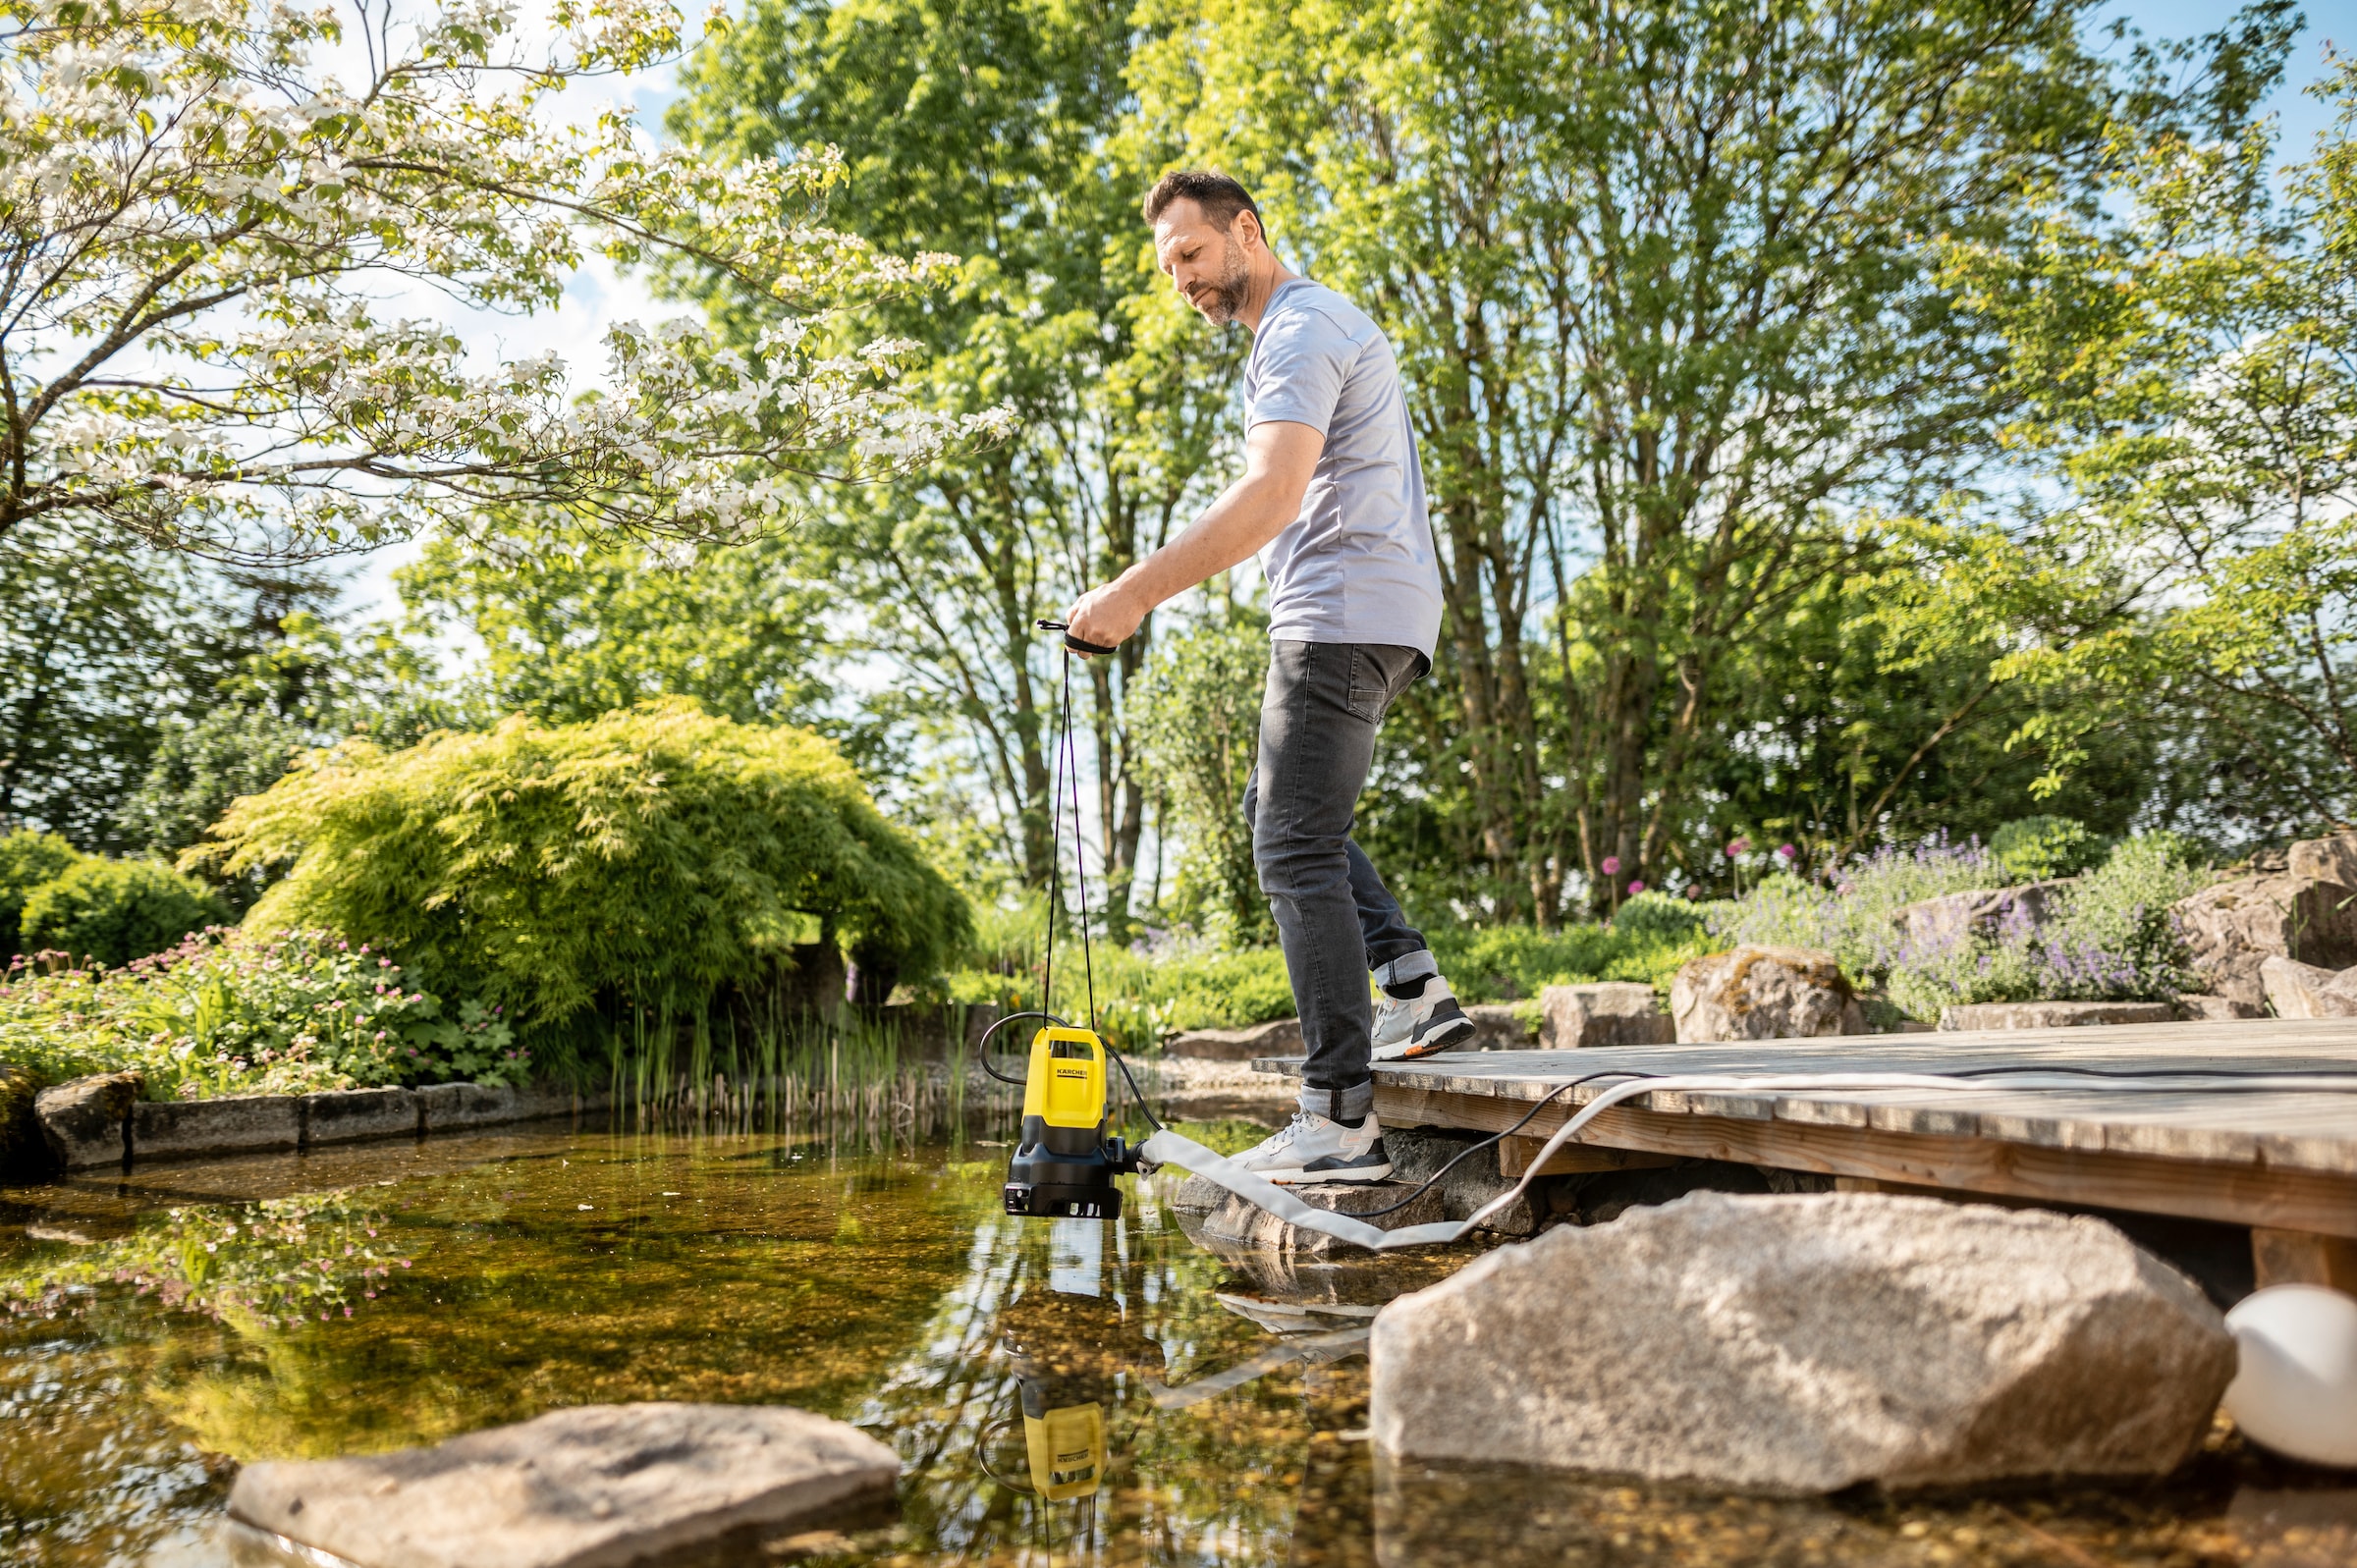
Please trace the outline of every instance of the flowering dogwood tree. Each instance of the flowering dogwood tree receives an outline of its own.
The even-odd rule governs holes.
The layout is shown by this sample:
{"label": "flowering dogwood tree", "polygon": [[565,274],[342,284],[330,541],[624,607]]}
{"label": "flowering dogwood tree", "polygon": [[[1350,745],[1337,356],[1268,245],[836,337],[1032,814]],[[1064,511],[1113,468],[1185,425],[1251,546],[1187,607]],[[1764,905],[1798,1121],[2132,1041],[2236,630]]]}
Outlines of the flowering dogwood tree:
{"label": "flowering dogwood tree", "polygon": [[[341,14],[247,0],[0,0],[0,543],[37,520],[230,561],[283,561],[365,548],[433,524],[470,530],[488,503],[531,498],[649,539],[741,539],[781,516],[798,478],[896,474],[1005,429],[1003,410],[952,417],[918,407],[893,386],[915,346],[891,339],[860,343],[842,326],[854,306],[930,284],[951,258],[891,256],[822,224],[824,195],[843,176],[832,148],[724,168],[650,143],[623,110],[575,126],[552,115],[550,99],[574,80],[645,66],[682,46],[680,17],[654,0],[558,0],[547,44],[528,47],[504,0],[455,0],[422,25],[400,27],[377,0]],[[546,309],[592,250],[628,265],[667,249],[740,279],[779,302],[778,322],[749,349],[722,350],[691,320],[613,329],[604,390],[580,396],[558,355],[469,366],[458,337],[432,321],[391,318],[381,301],[415,279],[479,309]]]}

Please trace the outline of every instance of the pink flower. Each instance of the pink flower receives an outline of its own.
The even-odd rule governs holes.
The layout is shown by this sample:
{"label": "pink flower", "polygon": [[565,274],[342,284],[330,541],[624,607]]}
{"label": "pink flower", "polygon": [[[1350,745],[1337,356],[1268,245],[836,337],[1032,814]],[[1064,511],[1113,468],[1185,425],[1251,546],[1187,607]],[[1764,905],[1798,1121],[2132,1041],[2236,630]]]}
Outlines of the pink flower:
{"label": "pink flower", "polygon": [[1797,857],[1798,851],[1792,843],[1786,842],[1780,845],[1775,852],[1780,858],[1789,862]]}
{"label": "pink flower", "polygon": [[1607,855],[1601,863],[1601,869],[1604,875],[1608,877],[1617,876],[1620,869],[1620,861],[1617,855]]}
{"label": "pink flower", "polygon": [[1728,859],[1738,858],[1749,850],[1750,842],[1747,838],[1737,837],[1727,845],[1725,853]]}
{"label": "pink flower", "polygon": [[1691,900],[1699,900],[1705,891],[1700,883],[1689,884],[1684,894]]}
{"label": "pink flower", "polygon": [[1628,884],[1627,891],[1630,895],[1641,894],[1646,889],[1646,884],[1642,879],[1633,880]]}

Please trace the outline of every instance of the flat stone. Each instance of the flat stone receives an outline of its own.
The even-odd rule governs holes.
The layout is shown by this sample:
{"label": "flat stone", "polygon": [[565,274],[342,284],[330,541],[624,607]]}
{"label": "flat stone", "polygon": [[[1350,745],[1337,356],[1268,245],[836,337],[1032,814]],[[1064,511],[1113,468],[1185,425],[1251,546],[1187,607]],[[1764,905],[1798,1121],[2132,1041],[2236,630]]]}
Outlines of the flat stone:
{"label": "flat stone", "polygon": [[[1238,1196],[1227,1193],[1220,1205],[1205,1214],[1199,1224],[1200,1239],[1216,1245],[1269,1250],[1298,1256],[1320,1256],[1339,1251],[1360,1256],[1362,1250],[1324,1234],[1291,1225]],[[1443,1220],[1447,1217],[1439,1192],[1429,1189],[1393,1214],[1376,1216],[1368,1212],[1398,1203],[1410,1190],[1405,1183],[1381,1182],[1302,1185],[1287,1189],[1307,1205],[1334,1213],[1366,1217],[1369,1222],[1384,1230]]]}
{"label": "flat stone", "polygon": [[[1386,1127],[1383,1136],[1393,1162],[1393,1181],[1412,1185],[1426,1181],[1456,1161],[1437,1186],[1445,1218],[1463,1221],[1512,1187],[1515,1182],[1502,1174],[1495,1143],[1468,1155],[1465,1151],[1482,1141],[1483,1134],[1422,1127]],[[1545,1216],[1543,1205],[1535,1205],[1527,1192],[1482,1222],[1478,1229],[1520,1238],[1537,1232]],[[1549,1178],[1541,1177],[1533,1189],[1541,1187]]]}
{"label": "flat stone", "polygon": [[53,1160],[63,1168],[74,1169],[122,1164],[126,1157],[126,1122],[144,1083],[141,1075],[132,1070],[83,1077],[40,1091],[34,1098],[33,1112],[42,1138]]}
{"label": "flat stone", "polygon": [[1207,1176],[1190,1173],[1171,1191],[1167,1201],[1173,1209],[1182,1214],[1199,1215],[1207,1214],[1220,1207],[1232,1196],[1227,1189]]}
{"label": "flat stone", "polygon": [[256,1461],[240,1472],[229,1501],[233,1519],[366,1568],[612,1568],[691,1547],[741,1544],[755,1561],[760,1541],[886,1499],[896,1484],[900,1462],[891,1449],[850,1426],[792,1408],[659,1402],[576,1407],[426,1447],[324,1461]]}
{"label": "flat stone", "polygon": [[2030,1001],[1980,1003],[1944,1007],[1938,1027],[1943,1031],[2020,1030],[2164,1023],[2175,1021],[2176,1013],[2168,1002],[2098,1001]]}
{"label": "flat stone", "polygon": [[1551,1049],[1581,1049],[1669,1044],[1676,1040],[1675,1022],[1662,1006],[1653,986],[1629,981],[1545,987],[1540,995],[1545,1019],[1541,1041]]}
{"label": "flat stone", "polygon": [[1207,1029],[1181,1032],[1169,1037],[1163,1045],[1166,1054],[1200,1059],[1246,1061],[1263,1056],[1299,1055],[1305,1051],[1299,1018],[1287,1018],[1235,1030]]}
{"label": "flat stone", "polygon": [[318,1093],[302,1097],[304,1141],[307,1146],[394,1136],[415,1137],[420,1127],[420,1105],[413,1091],[395,1087]]}
{"label": "flat stone", "polygon": [[2205,994],[2181,994],[2174,1000],[2175,1014],[2180,1021],[2235,1021],[2269,1017],[2269,1007],[2263,1002],[2256,1002],[2241,998]]}
{"label": "flat stone", "polygon": [[2357,969],[2333,970],[2272,954],[2261,963],[2260,977],[2269,1005],[2276,1017],[2290,1019],[2357,1017]]}
{"label": "flat stone", "polygon": [[[2172,905],[2172,913],[2185,937],[2191,963],[2210,993],[2257,1004],[2266,999],[2261,969],[2267,956],[2279,956],[2334,970],[2357,965],[2357,885],[2287,872],[2265,872],[2213,885]],[[2305,864],[2325,865],[2326,857],[2321,852],[2302,857]]]}
{"label": "flat stone", "polygon": [[1867,1034],[1869,1027],[1853,987],[1831,952],[1791,946],[1747,945],[1687,962],[1673,980],[1670,1000],[1677,1041],[1703,1043]]}
{"label": "flat stone", "polygon": [[166,1102],[139,1102],[131,1112],[131,1147],[134,1162],[296,1148],[301,1140],[301,1103],[300,1097],[256,1095]]}
{"label": "flat stone", "polygon": [[2196,1451],[2235,1366],[2235,1347],[2218,1312],[2192,1282],[2098,1218],[1876,1194],[1737,1197],[1704,1192],[1599,1226],[1563,1226],[1487,1254],[1442,1283],[1390,1304],[1375,1323],[1370,1428],[1383,1450],[1418,1458],[1508,1463],[1792,1494],[1833,1491],[1867,1482],[1893,1488],[1973,1485],[2006,1480],[2165,1475]]}

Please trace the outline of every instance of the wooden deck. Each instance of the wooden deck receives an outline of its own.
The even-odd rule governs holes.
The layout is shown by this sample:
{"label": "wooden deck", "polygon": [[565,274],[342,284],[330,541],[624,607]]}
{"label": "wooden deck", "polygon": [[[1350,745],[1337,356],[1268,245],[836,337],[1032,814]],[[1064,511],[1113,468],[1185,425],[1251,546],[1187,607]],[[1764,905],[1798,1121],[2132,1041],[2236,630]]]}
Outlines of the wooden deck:
{"label": "wooden deck", "polygon": [[[1945,1192],[2049,1204],[2114,1208],[2251,1225],[2261,1282],[2305,1278],[2357,1292],[2357,1085],[2352,1092],[2025,1090],[1647,1094],[1602,1112],[1544,1171],[1607,1170],[1681,1158],[1704,1158],[1834,1175],[1844,1188]],[[1587,1050],[1457,1053],[1376,1068],[1376,1110],[1383,1122],[1502,1132],[1561,1082],[1617,1069],[1648,1074],[1846,1072],[1945,1073],[1991,1067],[2357,1075],[2357,1020],[2203,1023]],[[1502,1168],[1518,1176],[1543,1140],[1613,1082],[1608,1077],[1563,1092],[1502,1147]],[[1261,1059],[1260,1070],[1298,1074],[1299,1058]]]}

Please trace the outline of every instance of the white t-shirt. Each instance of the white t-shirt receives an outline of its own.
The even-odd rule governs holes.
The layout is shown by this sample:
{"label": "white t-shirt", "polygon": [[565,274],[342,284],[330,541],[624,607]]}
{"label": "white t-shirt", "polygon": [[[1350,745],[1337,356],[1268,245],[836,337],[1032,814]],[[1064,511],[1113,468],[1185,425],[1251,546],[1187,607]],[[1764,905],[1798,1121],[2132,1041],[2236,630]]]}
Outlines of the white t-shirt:
{"label": "white t-shirt", "polygon": [[1442,615],[1440,575],[1418,454],[1392,348],[1374,322],[1335,292],[1302,278],[1280,284],[1264,312],[1244,374],[1246,428],[1271,420],[1299,423],[1319,430],[1326,440],[1298,514],[1263,552],[1273,639],[1391,644],[1434,655]]}

